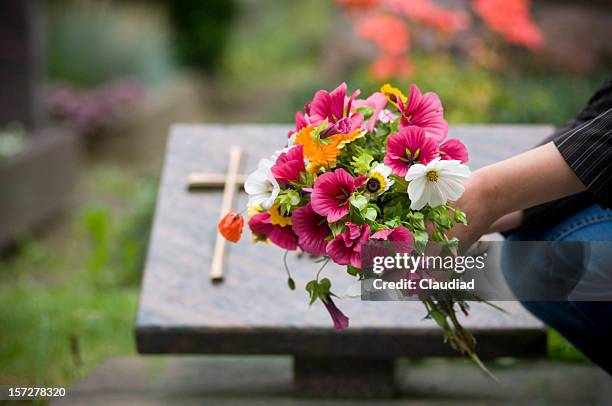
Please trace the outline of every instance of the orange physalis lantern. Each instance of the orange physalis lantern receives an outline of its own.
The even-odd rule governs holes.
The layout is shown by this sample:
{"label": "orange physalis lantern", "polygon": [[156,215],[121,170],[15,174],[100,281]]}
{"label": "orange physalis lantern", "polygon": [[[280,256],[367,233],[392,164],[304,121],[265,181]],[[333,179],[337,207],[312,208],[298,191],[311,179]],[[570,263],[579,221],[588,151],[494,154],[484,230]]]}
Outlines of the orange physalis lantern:
{"label": "orange physalis lantern", "polygon": [[238,242],[241,236],[243,229],[244,223],[244,219],[238,212],[231,211],[223,217],[218,224],[218,229],[222,236],[229,241],[234,243]]}

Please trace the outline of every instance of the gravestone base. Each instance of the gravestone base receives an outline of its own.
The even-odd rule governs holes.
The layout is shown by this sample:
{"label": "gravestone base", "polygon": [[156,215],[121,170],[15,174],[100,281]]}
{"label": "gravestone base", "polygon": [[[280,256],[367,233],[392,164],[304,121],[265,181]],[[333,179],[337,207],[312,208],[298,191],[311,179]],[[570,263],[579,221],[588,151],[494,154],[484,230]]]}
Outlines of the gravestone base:
{"label": "gravestone base", "polygon": [[224,356],[147,356],[110,359],[77,384],[67,390],[67,397],[53,401],[53,406],[87,406],[164,405],[269,406],[346,406],[350,405],[403,406],[410,404],[425,406],[447,406],[453,402],[463,405],[560,404],[568,405],[609,404],[612,399],[612,387],[609,376],[602,369],[587,363],[564,363],[559,361],[514,359],[512,364],[490,366],[491,370],[499,379],[502,384],[497,384],[472,364],[460,359],[437,359],[414,361],[399,358],[396,362],[396,377],[397,392],[393,398],[375,399],[351,395],[350,399],[317,397],[305,397],[294,393],[292,361],[288,356],[258,356],[246,357]]}
{"label": "gravestone base", "polygon": [[313,357],[293,356],[294,387],[298,395],[310,396],[339,397],[347,398],[354,397],[365,398],[389,398],[396,394],[395,379],[395,360],[390,358],[334,357]]}

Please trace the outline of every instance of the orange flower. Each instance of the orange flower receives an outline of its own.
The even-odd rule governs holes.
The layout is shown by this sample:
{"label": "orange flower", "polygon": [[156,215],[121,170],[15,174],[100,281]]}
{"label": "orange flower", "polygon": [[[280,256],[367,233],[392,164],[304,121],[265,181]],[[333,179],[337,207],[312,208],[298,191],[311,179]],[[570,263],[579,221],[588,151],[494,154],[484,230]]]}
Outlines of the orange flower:
{"label": "orange flower", "polygon": [[314,138],[311,134],[314,130],[313,125],[308,125],[299,131],[295,140],[295,144],[304,145],[304,157],[308,159],[309,163],[307,171],[311,173],[317,173],[320,168],[330,168],[335,166],[336,160],[342,149],[345,145],[364,135],[365,131],[358,129],[349,134],[337,134],[324,138]]}
{"label": "orange flower", "polygon": [[231,211],[223,217],[218,224],[218,229],[222,236],[229,241],[234,243],[238,242],[241,236],[243,229],[244,223],[244,219],[238,212]]}

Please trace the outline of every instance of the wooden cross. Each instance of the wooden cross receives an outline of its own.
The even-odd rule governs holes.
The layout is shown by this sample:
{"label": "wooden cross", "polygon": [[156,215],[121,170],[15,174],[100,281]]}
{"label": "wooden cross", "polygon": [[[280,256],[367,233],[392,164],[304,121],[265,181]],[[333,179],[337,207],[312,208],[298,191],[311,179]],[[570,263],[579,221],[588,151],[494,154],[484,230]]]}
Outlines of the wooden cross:
{"label": "wooden cross", "polygon": [[[237,145],[231,145],[229,151],[227,174],[197,172],[191,173],[188,178],[188,188],[190,191],[206,189],[218,189],[223,188],[223,197],[220,212],[220,219],[232,209],[236,194],[238,188],[242,188],[246,179],[246,175],[240,173],[242,164],[243,148]],[[224,277],[223,268],[226,241],[224,237],[217,231],[209,275],[213,282],[222,282]]]}

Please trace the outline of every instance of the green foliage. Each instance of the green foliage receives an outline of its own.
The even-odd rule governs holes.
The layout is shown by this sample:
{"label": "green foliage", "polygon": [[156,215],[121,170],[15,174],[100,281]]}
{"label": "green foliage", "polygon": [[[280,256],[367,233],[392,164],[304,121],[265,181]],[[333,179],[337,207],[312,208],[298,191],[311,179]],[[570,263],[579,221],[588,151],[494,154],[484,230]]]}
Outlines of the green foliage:
{"label": "green foliage", "polygon": [[210,71],[217,67],[221,55],[226,46],[234,18],[237,10],[235,0],[166,0],[171,18],[175,31],[175,39],[181,61],[186,65],[204,69]]}
{"label": "green foliage", "polygon": [[7,384],[26,384],[40,386],[65,386],[76,380],[80,379],[109,356],[134,354],[133,327],[139,291],[135,288],[104,290],[93,290],[75,280],[69,289],[62,287],[46,288],[33,278],[22,274],[18,282],[0,286],[0,323],[2,330],[0,337],[0,382]]}
{"label": "green foliage", "polygon": [[362,175],[368,173],[371,167],[372,161],[373,163],[374,157],[366,150],[361,150],[361,152],[357,155],[352,158],[352,165],[355,170],[355,173]]}
{"label": "green foliage", "polygon": [[327,303],[328,298],[331,294],[331,282],[328,278],[324,278],[320,280],[312,280],[306,284],[306,289],[310,296],[310,300],[309,304],[311,305],[318,299],[325,303]]}
{"label": "green foliage", "polygon": [[285,215],[292,212],[294,208],[298,206],[302,199],[298,191],[291,189],[285,189],[280,192],[275,201],[279,206],[281,215]]}
{"label": "green foliage", "polygon": [[350,198],[350,204],[356,208],[357,210],[362,211],[366,209],[368,203],[368,199],[363,195],[356,193],[354,193]]}
{"label": "green foliage", "polygon": [[[0,383],[67,386],[81,378],[108,357],[134,353],[133,328],[139,291],[138,284],[140,280],[156,194],[156,183],[149,180],[136,180],[126,177],[124,172],[102,171],[90,177],[94,186],[97,204],[84,206],[66,227],[71,239],[58,246],[56,241],[23,239],[16,255],[0,260]],[[122,210],[115,206],[118,195],[125,201],[127,207]]]}
{"label": "green foliage", "polygon": [[[415,73],[409,80],[395,81],[399,88],[405,91],[408,83],[415,83],[424,91],[434,91],[439,94],[443,104],[447,121],[451,124],[474,123],[543,123],[561,126],[580,111],[590,97],[608,75],[607,71],[595,72],[589,75],[579,75],[549,71],[545,73],[514,69],[511,65],[503,71],[497,72],[458,62],[449,55],[439,54],[415,54],[412,59],[415,64]],[[365,67],[354,71],[351,83],[354,88],[361,88],[363,94],[378,90],[382,84],[372,82]]]}
{"label": "green foliage", "polygon": [[314,178],[312,174],[307,172],[301,172],[300,175],[300,183],[296,186],[301,187],[312,187],[314,183]]}
{"label": "green foliage", "polygon": [[93,0],[51,1],[48,8],[48,25],[47,61],[48,75],[52,80],[69,82],[83,86],[94,86],[118,77],[136,77],[150,84],[158,84],[174,73],[175,67],[170,33],[161,10],[153,5],[112,2],[101,2]]}
{"label": "green foliage", "polygon": [[579,350],[568,341],[555,330],[549,328],[548,335],[548,357],[552,359],[577,362],[588,362],[588,358]]}
{"label": "green foliage", "polygon": [[333,223],[329,223],[330,231],[331,229],[332,234],[334,237],[343,232],[346,227],[344,221],[338,221]]}
{"label": "green foliage", "polygon": [[111,243],[110,238],[110,215],[107,209],[99,206],[93,206],[85,209],[82,215],[82,222],[87,231],[91,248],[90,253],[87,259],[87,270],[93,281],[98,280],[101,270],[105,267],[109,265],[111,255],[110,250]]}
{"label": "green foliage", "polygon": [[87,206],[81,210],[80,220],[87,233],[89,242],[89,251],[86,257],[87,270],[92,282],[99,286],[132,285],[139,283],[144,264],[146,250],[154,209],[156,190],[155,182],[144,180],[135,185],[129,211],[124,217],[118,220],[112,218],[109,208],[97,205]]}
{"label": "green foliage", "polygon": [[362,269],[361,269],[349,264],[347,267],[347,271],[349,275],[353,276],[357,276],[361,277],[363,274],[363,273]]}
{"label": "green foliage", "polygon": [[371,221],[369,222],[374,222],[376,219],[378,214],[376,206],[368,206],[362,213],[364,219]]}

